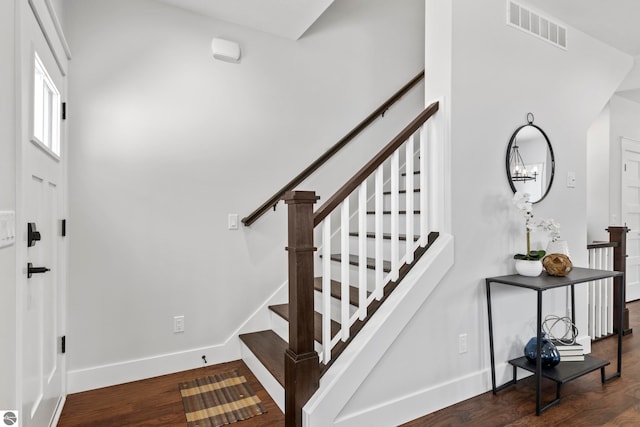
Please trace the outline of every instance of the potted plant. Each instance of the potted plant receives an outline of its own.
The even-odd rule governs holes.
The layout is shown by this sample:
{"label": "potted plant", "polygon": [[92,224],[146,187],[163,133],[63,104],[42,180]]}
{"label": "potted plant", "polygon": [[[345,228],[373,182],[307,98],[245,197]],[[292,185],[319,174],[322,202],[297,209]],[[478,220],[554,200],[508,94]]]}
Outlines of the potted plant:
{"label": "potted plant", "polygon": [[518,254],[514,255],[516,271],[521,275],[534,277],[539,275],[542,270],[542,265],[541,261],[545,254],[545,250],[531,250],[530,237],[531,231],[539,227],[539,224],[534,220],[532,203],[529,200],[531,196],[527,193],[516,192],[513,199],[513,203],[519,210],[525,219],[526,231],[526,252],[523,254]]}

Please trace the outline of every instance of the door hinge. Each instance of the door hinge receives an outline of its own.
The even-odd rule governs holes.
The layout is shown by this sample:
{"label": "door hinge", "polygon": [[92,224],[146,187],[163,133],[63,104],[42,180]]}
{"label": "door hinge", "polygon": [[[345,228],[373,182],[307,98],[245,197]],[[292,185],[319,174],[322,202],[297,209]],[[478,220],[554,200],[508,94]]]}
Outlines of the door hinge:
{"label": "door hinge", "polygon": [[60,232],[62,237],[65,237],[66,235],[66,219],[62,219],[61,222],[61,230]]}
{"label": "door hinge", "polygon": [[61,109],[61,118],[62,120],[66,120],[67,112],[67,104],[66,102],[62,102]]}
{"label": "door hinge", "polygon": [[65,354],[66,352],[66,336],[62,336],[61,338],[60,336],[60,352],[61,354]]}

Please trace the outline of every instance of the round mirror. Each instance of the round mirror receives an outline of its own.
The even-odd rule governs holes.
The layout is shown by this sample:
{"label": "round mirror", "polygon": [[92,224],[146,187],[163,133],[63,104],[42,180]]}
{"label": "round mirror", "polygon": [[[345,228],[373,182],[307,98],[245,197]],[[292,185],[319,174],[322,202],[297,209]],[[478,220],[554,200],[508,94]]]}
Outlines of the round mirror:
{"label": "round mirror", "polygon": [[535,203],[541,201],[548,193],[553,181],[555,166],[554,154],[549,139],[543,130],[533,123],[533,114],[529,113],[527,117],[528,123],[518,128],[513,134],[509,142],[506,155],[506,170],[509,183],[514,193],[518,191],[530,194],[530,202]]}

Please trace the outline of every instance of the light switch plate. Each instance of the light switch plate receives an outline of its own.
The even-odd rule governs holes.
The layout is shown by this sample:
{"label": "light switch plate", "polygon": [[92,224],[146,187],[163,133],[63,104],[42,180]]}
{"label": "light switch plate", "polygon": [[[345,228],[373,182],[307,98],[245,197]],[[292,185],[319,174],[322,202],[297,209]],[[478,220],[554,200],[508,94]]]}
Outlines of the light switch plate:
{"label": "light switch plate", "polygon": [[0,211],[0,248],[13,245],[15,242],[15,211]]}
{"label": "light switch plate", "polygon": [[228,217],[228,229],[231,230],[238,230],[239,225],[238,224],[239,217],[238,214],[229,214]]}
{"label": "light switch plate", "polygon": [[567,175],[567,187],[570,188],[575,188],[576,186],[576,176],[575,172],[568,172]]}

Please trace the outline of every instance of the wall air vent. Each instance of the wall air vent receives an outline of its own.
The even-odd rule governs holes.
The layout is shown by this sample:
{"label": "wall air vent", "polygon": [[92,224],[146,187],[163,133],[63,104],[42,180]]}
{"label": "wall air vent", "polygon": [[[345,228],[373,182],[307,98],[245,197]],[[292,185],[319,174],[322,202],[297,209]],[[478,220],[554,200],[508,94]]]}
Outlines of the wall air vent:
{"label": "wall air vent", "polygon": [[507,0],[507,24],[511,26],[519,29],[546,41],[556,46],[567,49],[567,28],[552,20],[526,8],[519,4],[510,0]]}

